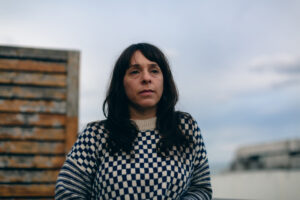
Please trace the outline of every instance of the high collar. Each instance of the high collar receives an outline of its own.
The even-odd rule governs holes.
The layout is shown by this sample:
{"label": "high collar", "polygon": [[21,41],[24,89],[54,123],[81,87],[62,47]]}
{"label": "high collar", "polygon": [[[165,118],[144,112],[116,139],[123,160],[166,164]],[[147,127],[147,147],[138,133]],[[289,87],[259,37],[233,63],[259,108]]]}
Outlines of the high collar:
{"label": "high collar", "polygon": [[156,127],[156,123],[157,117],[152,117],[154,118],[151,118],[143,120],[131,120],[134,121],[137,126],[139,130],[139,131],[154,130]]}

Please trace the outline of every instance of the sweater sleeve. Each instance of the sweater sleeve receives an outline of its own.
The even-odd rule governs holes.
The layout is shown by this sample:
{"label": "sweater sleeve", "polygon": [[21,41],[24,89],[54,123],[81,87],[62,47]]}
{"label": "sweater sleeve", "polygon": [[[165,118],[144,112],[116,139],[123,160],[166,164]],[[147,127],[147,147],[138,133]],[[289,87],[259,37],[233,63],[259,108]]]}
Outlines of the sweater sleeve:
{"label": "sweater sleeve", "polygon": [[195,150],[194,169],[191,176],[190,186],[184,194],[181,199],[184,200],[208,200],[212,198],[212,190],[210,180],[210,173],[208,161],[205,147],[203,139],[199,128],[196,122],[197,121],[192,120],[193,136],[194,134],[195,140]]}
{"label": "sweater sleeve", "polygon": [[66,160],[62,167],[57,180],[55,191],[55,199],[90,199],[91,195],[91,188],[93,183],[95,171],[97,163],[97,152],[99,144],[98,139],[95,133],[97,129],[94,124],[89,124],[83,132],[79,136],[68,155],[67,154]]}

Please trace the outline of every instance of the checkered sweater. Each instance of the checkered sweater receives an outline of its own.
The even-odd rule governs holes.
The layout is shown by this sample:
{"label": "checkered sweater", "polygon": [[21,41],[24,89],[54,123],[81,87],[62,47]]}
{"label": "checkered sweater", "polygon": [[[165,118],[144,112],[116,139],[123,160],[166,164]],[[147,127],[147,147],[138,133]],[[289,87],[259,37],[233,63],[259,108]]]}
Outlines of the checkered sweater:
{"label": "checkered sweater", "polygon": [[178,151],[175,146],[170,152],[170,156],[166,157],[159,156],[156,149],[156,145],[161,136],[156,129],[140,130],[134,142],[134,149],[132,153],[119,152],[116,156],[111,156],[105,145],[108,136],[108,132],[104,127],[103,121],[90,123],[80,135],[67,157],[58,177],[56,186],[55,199],[120,199],[118,200],[128,199],[211,199],[212,192],[211,188],[209,167],[203,140],[196,122],[189,116],[183,116],[181,120],[180,127],[184,134],[192,138],[193,143],[183,151]]}

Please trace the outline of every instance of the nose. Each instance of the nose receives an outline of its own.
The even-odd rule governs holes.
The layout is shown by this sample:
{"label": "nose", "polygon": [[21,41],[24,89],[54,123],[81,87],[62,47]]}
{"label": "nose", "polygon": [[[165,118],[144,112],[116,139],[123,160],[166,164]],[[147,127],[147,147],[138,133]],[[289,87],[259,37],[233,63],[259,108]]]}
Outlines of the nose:
{"label": "nose", "polygon": [[142,73],[142,83],[150,83],[151,81],[151,76],[149,72],[145,71]]}

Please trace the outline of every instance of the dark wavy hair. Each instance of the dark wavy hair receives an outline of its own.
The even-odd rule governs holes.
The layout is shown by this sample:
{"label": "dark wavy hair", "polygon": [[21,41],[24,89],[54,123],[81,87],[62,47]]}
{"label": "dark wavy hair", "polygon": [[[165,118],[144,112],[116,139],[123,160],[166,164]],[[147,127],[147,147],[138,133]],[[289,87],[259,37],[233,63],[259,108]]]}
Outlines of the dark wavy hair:
{"label": "dark wavy hair", "polygon": [[121,54],[115,63],[110,83],[102,109],[104,114],[107,119],[105,121],[105,126],[109,133],[107,145],[112,154],[116,153],[122,150],[128,153],[132,150],[133,142],[137,135],[138,130],[135,124],[130,119],[130,115],[128,106],[129,102],[124,89],[123,81],[126,71],[129,67],[131,58],[136,51],[139,51],[149,60],[157,63],[161,70],[163,75],[163,95],[158,103],[156,112],[157,118],[156,126],[161,136],[157,146],[158,153],[161,155],[168,155],[168,151],[174,146],[181,149],[189,143],[188,139],[183,134],[179,127],[179,118],[182,113],[175,111],[175,106],[178,100],[178,93],[167,59],[160,49],[153,45],[146,43],[137,43],[139,44],[134,44],[126,48]]}

